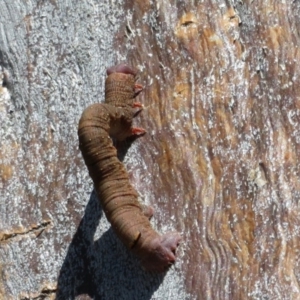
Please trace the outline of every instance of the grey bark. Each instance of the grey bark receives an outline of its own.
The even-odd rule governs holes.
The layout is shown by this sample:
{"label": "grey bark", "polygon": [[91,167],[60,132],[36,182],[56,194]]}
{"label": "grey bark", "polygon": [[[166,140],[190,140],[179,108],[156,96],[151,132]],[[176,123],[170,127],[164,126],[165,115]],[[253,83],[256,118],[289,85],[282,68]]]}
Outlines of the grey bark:
{"label": "grey bark", "polygon": [[72,299],[84,295],[104,299],[149,299],[168,294],[178,295],[179,277],[168,276],[165,283],[161,285],[162,277],[149,274],[140,269],[139,264],[115,237],[104,217],[95,197],[91,195],[93,188],[78,149],[77,126],[82,111],[90,104],[103,101],[103,90],[106,68],[116,63],[119,59],[113,45],[113,39],[126,12],[121,1],[5,1],[0,3],[0,58],[5,77],[0,97],[1,130],[0,170],[1,176],[0,233],[0,299],[52,299],[57,294],[58,299]]}

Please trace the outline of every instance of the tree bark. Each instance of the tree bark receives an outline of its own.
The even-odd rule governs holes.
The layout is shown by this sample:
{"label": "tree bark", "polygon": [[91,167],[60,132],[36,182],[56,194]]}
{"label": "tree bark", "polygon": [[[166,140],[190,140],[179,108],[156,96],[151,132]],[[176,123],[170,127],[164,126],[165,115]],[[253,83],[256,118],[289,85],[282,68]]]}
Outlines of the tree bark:
{"label": "tree bark", "polygon": [[[299,158],[300,70],[299,61],[300,3],[296,1],[173,1],[86,0],[82,1],[17,1],[3,0],[0,6],[0,62],[3,85],[0,89],[0,194],[0,299],[143,299],[296,299],[300,298],[299,231]],[[120,153],[134,186],[141,195],[141,201],[156,208],[152,223],[159,232],[174,230],[181,232],[183,239],[177,253],[178,259],[175,265],[167,274],[160,275],[144,272],[135,257],[125,249],[113,233],[102,212],[78,148],[77,125],[82,111],[90,104],[103,101],[105,69],[122,61],[140,69],[140,82],[145,88],[138,98],[145,106],[135,125],[146,128],[147,134],[132,144],[124,145]]]}

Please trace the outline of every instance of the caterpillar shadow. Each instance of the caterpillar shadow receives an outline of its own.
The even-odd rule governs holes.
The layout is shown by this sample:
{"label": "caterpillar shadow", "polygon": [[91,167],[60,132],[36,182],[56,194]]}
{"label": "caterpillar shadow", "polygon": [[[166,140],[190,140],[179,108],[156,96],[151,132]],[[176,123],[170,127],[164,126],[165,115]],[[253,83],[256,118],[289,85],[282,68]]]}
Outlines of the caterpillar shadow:
{"label": "caterpillar shadow", "polygon": [[[97,195],[93,190],[85,210],[84,215],[74,236],[70,245],[58,278],[58,286],[56,299],[61,300],[71,299],[120,300],[124,299],[141,300],[151,299],[153,294],[158,288],[162,282],[165,274],[153,274],[142,270],[138,261],[125,247],[115,235],[103,214]],[[133,140],[129,140],[118,153],[118,157],[122,160],[131,144]],[[101,237],[95,241],[95,235]]]}

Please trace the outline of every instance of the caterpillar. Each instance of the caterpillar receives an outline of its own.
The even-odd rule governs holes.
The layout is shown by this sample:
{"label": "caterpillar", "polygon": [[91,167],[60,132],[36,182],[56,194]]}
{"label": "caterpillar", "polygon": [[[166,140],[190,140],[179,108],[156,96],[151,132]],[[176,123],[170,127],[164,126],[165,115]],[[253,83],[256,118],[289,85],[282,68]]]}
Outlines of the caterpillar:
{"label": "caterpillar", "polygon": [[79,146],[84,160],[94,184],[94,187],[106,216],[118,238],[139,258],[143,268],[149,271],[162,272],[168,269],[175,261],[177,248],[181,239],[180,234],[176,232],[171,232],[161,235],[153,229],[149,221],[154,211],[152,207],[143,206],[138,200],[137,192],[130,183],[128,174],[124,166],[117,157],[117,151],[113,144],[112,138],[120,142],[129,137],[138,137],[146,133],[143,128],[132,127],[133,118],[141,112],[142,108],[141,103],[135,101],[135,97],[142,91],[143,87],[137,83],[137,71],[133,68],[123,64],[107,68],[107,77],[105,83],[105,102],[93,104],[85,109],[80,119],[78,128]]}

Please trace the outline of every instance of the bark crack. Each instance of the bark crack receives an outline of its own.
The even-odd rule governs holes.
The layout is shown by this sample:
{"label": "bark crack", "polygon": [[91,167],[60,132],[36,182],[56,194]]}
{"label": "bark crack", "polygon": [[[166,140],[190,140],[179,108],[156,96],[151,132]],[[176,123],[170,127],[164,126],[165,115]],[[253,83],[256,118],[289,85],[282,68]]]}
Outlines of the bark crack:
{"label": "bark crack", "polygon": [[40,224],[36,225],[32,225],[32,227],[28,229],[22,230],[23,229],[19,230],[10,232],[0,232],[0,242],[7,241],[14,239],[20,236],[26,236],[32,234],[30,233],[34,233],[36,236],[36,237],[40,236],[43,232],[45,230],[51,227],[52,222],[49,220],[45,220]]}
{"label": "bark crack", "polygon": [[40,294],[36,296],[32,297],[25,296],[25,297],[20,298],[20,300],[38,300],[49,299],[50,296],[52,300],[52,298],[57,291],[57,289],[55,288],[44,287],[40,292]]}

